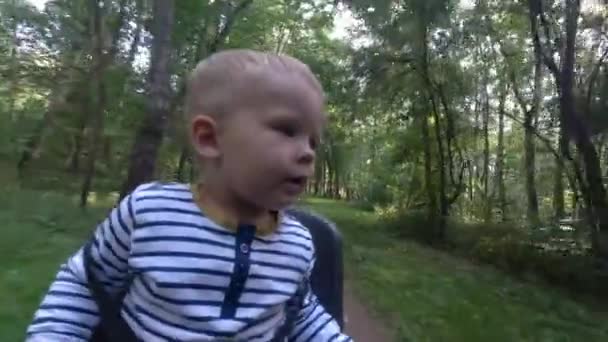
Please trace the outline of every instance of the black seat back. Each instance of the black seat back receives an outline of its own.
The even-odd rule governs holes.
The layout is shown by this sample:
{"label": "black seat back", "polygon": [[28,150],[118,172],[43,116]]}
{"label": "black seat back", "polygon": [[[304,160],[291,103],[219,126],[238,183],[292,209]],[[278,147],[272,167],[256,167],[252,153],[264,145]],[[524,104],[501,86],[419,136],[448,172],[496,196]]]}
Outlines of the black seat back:
{"label": "black seat back", "polygon": [[286,212],[295,218],[308,228],[312,236],[316,251],[316,262],[312,273],[311,284],[313,291],[329,314],[333,316],[341,327],[344,328],[343,309],[343,268],[342,237],[334,223],[315,213],[301,208],[291,208]]}

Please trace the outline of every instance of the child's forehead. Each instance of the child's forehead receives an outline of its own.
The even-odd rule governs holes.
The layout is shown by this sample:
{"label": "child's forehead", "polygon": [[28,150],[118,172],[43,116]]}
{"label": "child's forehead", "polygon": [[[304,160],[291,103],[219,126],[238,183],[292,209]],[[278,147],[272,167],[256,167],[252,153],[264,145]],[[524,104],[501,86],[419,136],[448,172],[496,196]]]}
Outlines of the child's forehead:
{"label": "child's forehead", "polygon": [[290,56],[269,54],[255,51],[243,50],[228,50],[215,54],[199,63],[193,72],[190,79],[191,87],[195,91],[202,87],[238,86],[248,82],[255,81],[256,78],[273,77],[282,77],[291,78],[293,82],[305,82],[313,89],[321,93],[323,92],[320,84],[308,66],[300,61]]}
{"label": "child's forehead", "polygon": [[262,74],[248,82],[243,83],[238,95],[234,100],[245,107],[250,106],[256,108],[273,110],[274,109],[286,110],[295,114],[307,114],[319,112],[323,110],[324,100],[322,93],[313,87],[304,79],[298,75],[290,74]]}
{"label": "child's forehead", "polygon": [[192,71],[187,88],[186,101],[186,113],[202,113],[224,115],[234,111],[238,107],[251,106],[255,107],[264,106],[277,102],[283,105],[298,106],[300,110],[323,107],[325,99],[322,87],[317,79],[307,65],[292,57],[247,50],[229,50],[215,54],[203,61]]}
{"label": "child's forehead", "polygon": [[234,71],[245,71],[249,69],[264,68],[279,70],[299,70],[305,72],[310,71],[307,65],[296,58],[286,55],[281,55],[242,49],[233,49],[219,52],[214,54],[200,62],[195,69],[195,73],[209,71],[215,69],[223,69],[227,68]]}

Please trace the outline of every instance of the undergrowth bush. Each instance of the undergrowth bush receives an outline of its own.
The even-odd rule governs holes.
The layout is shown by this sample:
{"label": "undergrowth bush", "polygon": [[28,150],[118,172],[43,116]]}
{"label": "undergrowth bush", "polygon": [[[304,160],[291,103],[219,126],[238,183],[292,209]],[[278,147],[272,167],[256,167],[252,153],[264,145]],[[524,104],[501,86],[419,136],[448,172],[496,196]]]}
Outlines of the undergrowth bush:
{"label": "undergrowth bush", "polygon": [[475,261],[493,265],[513,275],[528,278],[542,279],[547,282],[578,293],[590,294],[603,297],[605,289],[608,288],[608,264],[597,260],[588,250],[579,248],[577,244],[569,240],[564,234],[554,230],[544,233],[506,223],[475,223],[475,224],[450,221],[446,228],[445,240],[438,243],[434,237],[435,228],[424,210],[403,212],[391,207],[376,210],[384,227],[395,237],[411,239],[440,248]]}

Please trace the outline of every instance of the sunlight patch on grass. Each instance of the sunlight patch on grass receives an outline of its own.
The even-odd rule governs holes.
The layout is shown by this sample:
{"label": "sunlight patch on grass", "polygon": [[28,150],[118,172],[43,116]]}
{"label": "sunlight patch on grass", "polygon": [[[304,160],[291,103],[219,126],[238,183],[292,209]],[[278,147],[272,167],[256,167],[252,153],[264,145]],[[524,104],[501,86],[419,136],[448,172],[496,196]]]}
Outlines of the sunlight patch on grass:
{"label": "sunlight patch on grass", "polygon": [[101,207],[105,208],[112,207],[118,200],[119,196],[119,192],[90,192],[88,199],[88,205],[92,207]]}

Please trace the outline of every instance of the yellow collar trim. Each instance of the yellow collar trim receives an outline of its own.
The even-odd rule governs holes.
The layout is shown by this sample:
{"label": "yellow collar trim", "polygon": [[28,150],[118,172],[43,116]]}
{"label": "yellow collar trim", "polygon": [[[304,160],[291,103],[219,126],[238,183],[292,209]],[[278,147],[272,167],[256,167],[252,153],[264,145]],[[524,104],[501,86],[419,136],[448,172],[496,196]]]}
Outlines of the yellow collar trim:
{"label": "yellow collar trim", "polygon": [[[234,231],[236,231],[239,225],[238,219],[232,216],[232,215],[205,196],[201,184],[191,184],[191,190],[194,201],[206,217],[225,228]],[[268,214],[261,217],[251,224],[256,225],[256,235],[261,236],[272,234],[277,230],[280,220],[280,213],[268,211]]]}

